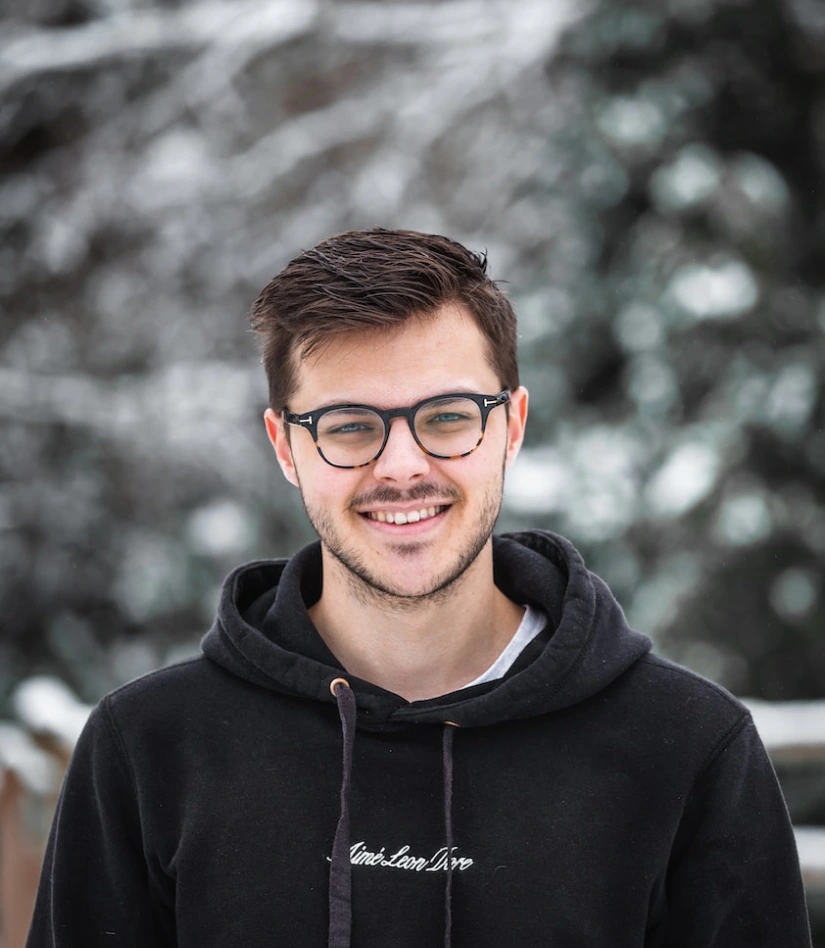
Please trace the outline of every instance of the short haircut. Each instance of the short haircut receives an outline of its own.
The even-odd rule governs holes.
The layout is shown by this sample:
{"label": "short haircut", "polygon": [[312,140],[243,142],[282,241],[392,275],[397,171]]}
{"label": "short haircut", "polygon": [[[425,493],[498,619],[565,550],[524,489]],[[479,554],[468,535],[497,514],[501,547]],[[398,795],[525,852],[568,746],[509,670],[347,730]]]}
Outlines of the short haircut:
{"label": "short haircut", "polygon": [[488,274],[486,253],[474,253],[447,237],[410,231],[376,228],[336,235],[299,254],[269,282],[252,305],[250,323],[259,341],[268,382],[270,408],[282,411],[298,385],[298,362],[334,338],[350,332],[394,330],[411,318],[427,318],[446,304],[462,304],[474,319],[486,340],[488,361],[502,385],[512,391],[519,386],[516,319],[512,304]]}

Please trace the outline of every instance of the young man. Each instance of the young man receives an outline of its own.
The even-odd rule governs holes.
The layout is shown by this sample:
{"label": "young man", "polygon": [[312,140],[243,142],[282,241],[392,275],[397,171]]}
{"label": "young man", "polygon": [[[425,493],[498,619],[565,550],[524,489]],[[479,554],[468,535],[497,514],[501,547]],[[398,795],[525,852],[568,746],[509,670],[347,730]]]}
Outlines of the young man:
{"label": "young man", "polygon": [[89,720],[67,775],[50,840],[28,948],[51,946],[268,946],[509,948],[514,945],[626,948],[805,948],[810,942],[793,834],[776,779],[746,709],[724,690],[650,653],[650,640],[627,627],[621,608],[568,542],[545,531],[490,538],[501,502],[504,471],[517,455],[527,419],[527,392],[519,385],[514,312],[478,257],[444,237],[378,230],[337,236],[298,256],[266,288],[253,306],[253,326],[261,336],[271,398],[264,422],[279,464],[299,492],[320,540],[286,561],[256,561],[229,575],[201,657],[136,680],[103,699]]}

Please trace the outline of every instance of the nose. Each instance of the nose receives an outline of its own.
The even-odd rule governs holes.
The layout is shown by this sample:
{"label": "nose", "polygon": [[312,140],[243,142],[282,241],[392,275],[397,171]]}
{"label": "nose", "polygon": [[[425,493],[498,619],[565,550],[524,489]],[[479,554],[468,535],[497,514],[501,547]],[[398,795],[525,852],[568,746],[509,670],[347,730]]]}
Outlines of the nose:
{"label": "nose", "polygon": [[405,418],[397,417],[390,421],[388,440],[382,453],[373,466],[373,474],[379,480],[399,483],[416,481],[426,476],[430,471],[429,457],[416,442]]}

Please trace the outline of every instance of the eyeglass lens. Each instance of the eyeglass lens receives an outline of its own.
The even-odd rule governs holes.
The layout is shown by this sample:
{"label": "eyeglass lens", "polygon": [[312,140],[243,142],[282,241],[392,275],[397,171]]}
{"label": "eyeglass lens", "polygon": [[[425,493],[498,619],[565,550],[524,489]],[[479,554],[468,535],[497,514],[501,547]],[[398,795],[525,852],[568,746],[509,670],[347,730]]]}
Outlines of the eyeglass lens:
{"label": "eyeglass lens", "polygon": [[[433,399],[421,405],[414,417],[414,428],[416,437],[425,450],[437,456],[448,458],[472,451],[480,441],[482,434],[482,419],[480,407],[470,399],[458,397]],[[355,466],[368,463],[375,457],[384,441],[385,432],[383,419],[372,410],[360,408],[345,408],[327,412],[319,418],[317,429],[318,445],[325,458],[334,465]]]}

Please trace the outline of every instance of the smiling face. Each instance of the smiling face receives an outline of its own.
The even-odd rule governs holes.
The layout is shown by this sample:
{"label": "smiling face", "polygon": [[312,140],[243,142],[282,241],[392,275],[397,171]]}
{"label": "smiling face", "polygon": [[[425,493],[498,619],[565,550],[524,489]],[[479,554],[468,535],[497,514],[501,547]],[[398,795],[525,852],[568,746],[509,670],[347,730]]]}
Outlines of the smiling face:
{"label": "smiling face", "polygon": [[[285,438],[283,417],[267,410],[266,427],[285,477],[300,488],[307,513],[322,542],[325,576],[341,575],[361,593],[414,601],[432,597],[485,564],[492,568],[490,536],[501,505],[504,469],[515,457],[522,441],[528,394],[522,387],[512,393],[509,414],[501,406],[490,413],[483,441],[469,457],[445,461],[428,456],[415,441],[405,418],[393,418],[386,447],[375,463],[358,469],[336,469],[320,458],[309,432],[292,426],[290,441]],[[433,316],[411,319],[398,330],[349,334],[333,340],[299,364],[298,387],[290,399],[289,410],[304,414],[333,404],[352,403],[387,409],[411,406],[427,398],[449,392],[496,394],[503,388],[487,357],[485,340],[471,316],[458,306],[446,305]]]}

